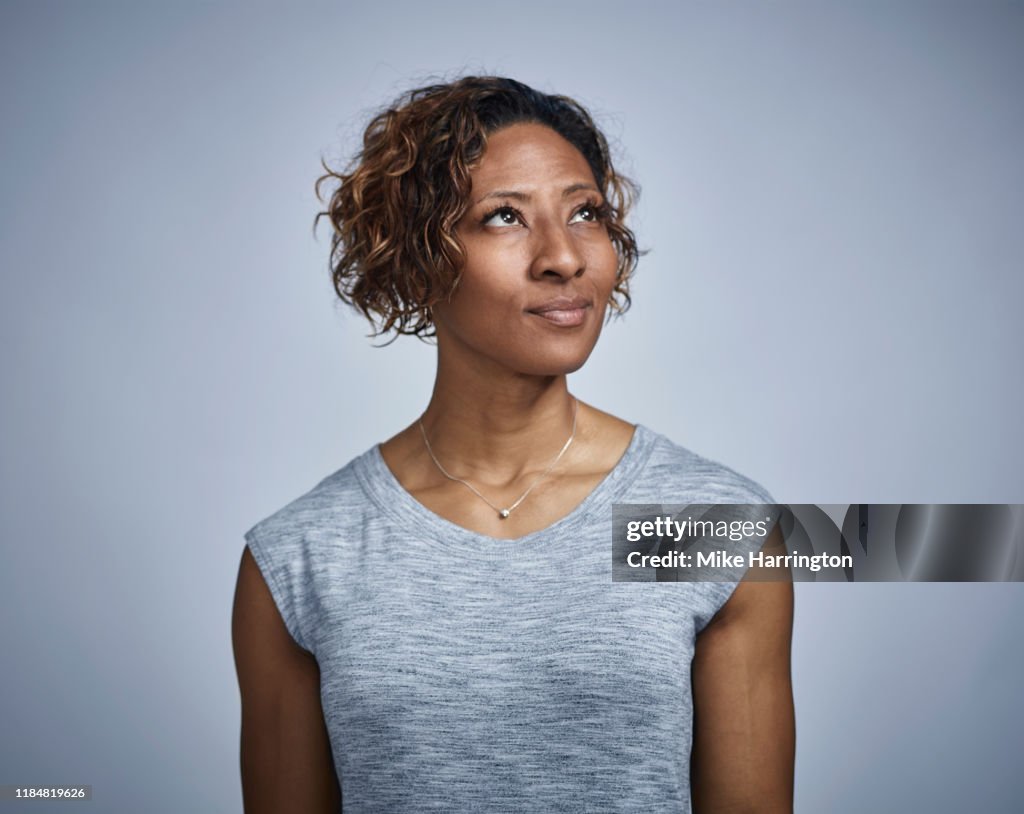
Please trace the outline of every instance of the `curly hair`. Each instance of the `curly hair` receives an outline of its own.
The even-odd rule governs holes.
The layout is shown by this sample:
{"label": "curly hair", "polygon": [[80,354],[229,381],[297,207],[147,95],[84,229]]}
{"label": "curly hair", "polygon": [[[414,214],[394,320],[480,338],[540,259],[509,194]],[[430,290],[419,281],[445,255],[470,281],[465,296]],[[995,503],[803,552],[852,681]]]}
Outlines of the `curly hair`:
{"label": "curly hair", "polygon": [[371,120],[364,133],[362,147],[345,171],[334,172],[320,159],[326,173],[316,180],[315,191],[322,204],[321,186],[332,179],[338,182],[323,211],[317,214],[313,229],[325,215],[333,226],[329,266],[336,293],[342,301],[358,309],[372,324],[381,323],[373,337],[392,331],[422,338],[435,336],[431,307],[455,294],[466,254],[454,228],[466,211],[471,185],[470,172],[484,153],[488,136],[515,123],[540,123],[553,129],[578,149],[588,163],[607,204],[605,224],[619,259],[609,315],[625,313],[631,303],[628,285],[640,255],[633,232],[625,224],[625,218],[640,192],[636,184],[614,170],[607,140],[582,105],[565,96],[545,94],[513,79],[488,76],[467,76],[446,84],[435,84],[408,91]]}

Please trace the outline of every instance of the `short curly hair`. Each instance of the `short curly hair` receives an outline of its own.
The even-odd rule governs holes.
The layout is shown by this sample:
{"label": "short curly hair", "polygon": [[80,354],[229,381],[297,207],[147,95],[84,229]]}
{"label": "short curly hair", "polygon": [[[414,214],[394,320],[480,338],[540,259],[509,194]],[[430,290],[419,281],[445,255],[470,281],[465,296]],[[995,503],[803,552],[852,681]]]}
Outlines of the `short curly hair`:
{"label": "short curly hair", "polygon": [[[515,123],[540,123],[553,129],[576,147],[585,158],[606,201],[605,225],[619,259],[609,315],[625,313],[631,303],[628,285],[640,255],[633,233],[624,222],[640,191],[635,183],[614,169],[607,140],[584,107],[567,96],[545,94],[513,79],[489,76],[467,76],[445,84],[435,84],[408,91],[372,119],[364,132],[362,148],[344,172],[334,172],[320,159],[326,173],[316,180],[315,192],[327,209],[317,214],[313,229],[325,215],[334,227],[329,265],[336,294],[380,327],[371,337],[393,331],[422,338],[436,336],[430,310],[435,303],[451,298],[459,282],[466,253],[454,230],[466,210],[471,186],[470,172],[484,153],[488,136]],[[327,202],[321,194],[321,185],[332,180],[338,183]]]}

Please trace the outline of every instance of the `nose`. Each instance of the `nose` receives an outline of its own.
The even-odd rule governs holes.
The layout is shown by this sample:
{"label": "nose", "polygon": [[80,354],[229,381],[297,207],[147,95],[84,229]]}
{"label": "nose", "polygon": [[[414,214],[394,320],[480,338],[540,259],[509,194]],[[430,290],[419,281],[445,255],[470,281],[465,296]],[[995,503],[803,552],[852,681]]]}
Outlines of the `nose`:
{"label": "nose", "polygon": [[582,274],[585,268],[585,256],[568,226],[555,223],[534,228],[535,249],[531,269],[531,276],[538,279],[559,277],[566,280]]}

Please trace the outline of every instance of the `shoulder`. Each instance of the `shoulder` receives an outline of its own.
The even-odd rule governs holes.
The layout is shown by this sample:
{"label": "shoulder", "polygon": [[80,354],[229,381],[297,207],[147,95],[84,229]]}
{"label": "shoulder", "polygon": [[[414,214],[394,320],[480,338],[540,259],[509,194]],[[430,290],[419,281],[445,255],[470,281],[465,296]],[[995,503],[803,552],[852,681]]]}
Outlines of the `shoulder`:
{"label": "shoulder", "polygon": [[365,524],[369,516],[374,515],[374,504],[368,497],[364,484],[371,469],[367,460],[372,452],[371,448],[348,462],[341,468],[321,479],[311,488],[289,501],[255,523],[243,535],[263,573],[287,570],[293,572],[315,568],[319,559],[332,556],[342,544],[356,536],[347,532]]}
{"label": "shoulder", "polygon": [[321,479],[311,488],[278,508],[255,524],[246,534],[264,538],[297,535],[312,532],[339,517],[347,515],[352,508],[362,502],[360,498],[361,487],[359,472],[362,455],[354,458],[338,470]]}
{"label": "shoulder", "polygon": [[757,481],[714,459],[700,454],[645,426],[638,424],[638,431],[644,433],[650,451],[646,465],[633,487],[634,499],[638,501],[672,499],[685,497],[688,501],[712,503],[775,503],[771,493]]}
{"label": "shoulder", "polygon": [[326,579],[336,570],[336,564],[345,558],[345,548],[355,544],[359,536],[355,531],[365,524],[372,507],[362,486],[365,453],[321,480],[314,486],[256,523],[244,535],[246,544],[275,602],[287,629],[299,646],[311,652],[315,652],[319,599]]}

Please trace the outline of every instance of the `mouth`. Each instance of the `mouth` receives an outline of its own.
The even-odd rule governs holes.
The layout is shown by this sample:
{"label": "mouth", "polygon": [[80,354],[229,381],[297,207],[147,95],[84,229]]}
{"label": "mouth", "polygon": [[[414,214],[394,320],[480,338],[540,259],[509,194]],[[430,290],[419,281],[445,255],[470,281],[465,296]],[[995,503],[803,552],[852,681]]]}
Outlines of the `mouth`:
{"label": "mouth", "polygon": [[592,302],[582,297],[558,297],[532,308],[527,309],[527,313],[541,318],[552,324],[562,327],[573,327],[581,325],[586,319],[587,311],[592,308]]}
{"label": "mouth", "polygon": [[546,320],[556,325],[567,327],[577,326],[583,323],[589,306],[584,308],[568,309],[555,309],[539,312],[532,311],[528,313]]}

